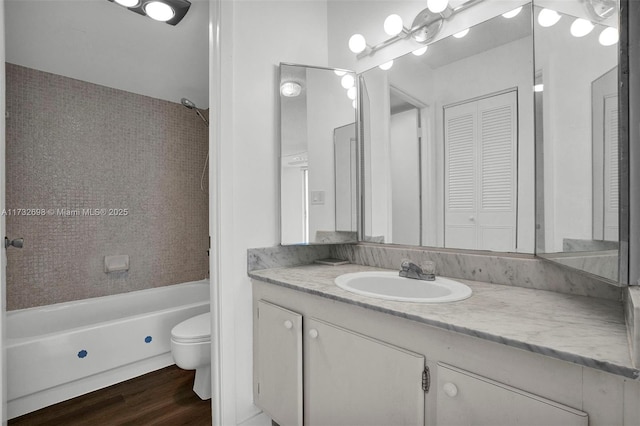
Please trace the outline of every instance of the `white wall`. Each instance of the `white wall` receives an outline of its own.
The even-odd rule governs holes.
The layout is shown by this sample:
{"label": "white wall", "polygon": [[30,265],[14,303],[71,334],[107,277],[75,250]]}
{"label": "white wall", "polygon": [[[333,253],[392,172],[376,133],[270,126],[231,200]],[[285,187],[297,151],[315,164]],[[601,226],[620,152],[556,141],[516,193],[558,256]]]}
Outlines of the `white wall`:
{"label": "white wall", "polygon": [[221,56],[222,63],[220,111],[219,206],[219,272],[222,312],[222,367],[224,424],[237,424],[256,413],[252,399],[252,317],[251,288],[246,269],[247,248],[279,245],[280,240],[279,225],[279,143],[277,99],[278,93],[277,67],[280,62],[327,66],[327,26],[325,1],[225,0],[221,2]]}
{"label": "white wall", "polygon": [[[6,377],[6,344],[5,334],[6,323],[5,319],[6,315],[6,249],[0,255],[0,342],[1,346],[0,351],[0,421],[2,425],[6,425],[6,407],[7,403],[6,394],[6,388],[7,384]],[[0,210],[4,210],[5,206],[6,183],[5,172],[5,120],[0,118]],[[5,27],[4,13],[5,5],[4,0],[0,0],[0,34],[3,38],[0,41],[0,64],[4,64],[5,60],[5,45],[4,41]],[[0,117],[5,117],[6,107],[6,101],[5,68],[3,65],[0,70]],[[0,235],[6,235],[6,220],[3,215],[0,219]]]}

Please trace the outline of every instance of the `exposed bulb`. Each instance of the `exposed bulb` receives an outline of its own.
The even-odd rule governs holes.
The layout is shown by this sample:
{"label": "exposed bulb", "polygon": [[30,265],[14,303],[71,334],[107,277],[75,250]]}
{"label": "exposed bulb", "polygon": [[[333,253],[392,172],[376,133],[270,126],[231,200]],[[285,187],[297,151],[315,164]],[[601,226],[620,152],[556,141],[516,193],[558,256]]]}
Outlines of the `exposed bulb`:
{"label": "exposed bulb", "polygon": [[353,53],[359,53],[363,52],[366,48],[366,42],[365,37],[360,34],[355,34],[353,35],[352,35],[348,42],[349,48]]}
{"label": "exposed bulb", "polygon": [[542,84],[537,84],[535,85],[534,86],[534,92],[543,92],[544,88],[544,85]]}
{"label": "exposed bulb", "polygon": [[349,99],[354,100],[355,100],[356,96],[356,90],[355,85],[347,90],[347,95]]}
{"label": "exposed bulb", "polygon": [[458,38],[462,38],[466,36],[469,32],[469,30],[468,28],[464,30],[457,33],[453,34],[453,37]]}
{"label": "exposed bulb", "polygon": [[577,18],[572,24],[570,28],[571,34],[575,37],[581,37],[585,36],[591,32],[594,28],[594,24],[587,20],[581,18]]}
{"label": "exposed bulb", "polygon": [[416,50],[412,51],[412,54],[416,56],[420,56],[424,54],[428,50],[428,46],[425,46]]}
{"label": "exposed bulb", "polygon": [[352,105],[353,108],[356,109],[357,109],[357,104],[356,100],[353,100]]}
{"label": "exposed bulb", "polygon": [[341,80],[341,84],[344,89],[349,89],[355,85],[355,80],[353,76],[349,74],[343,76]]}
{"label": "exposed bulb", "polygon": [[338,69],[334,70],[334,72],[337,76],[341,77],[345,75],[347,71],[337,70]]}
{"label": "exposed bulb", "polygon": [[116,2],[117,3],[123,6],[128,8],[137,6],[139,4],[139,0],[115,0]]}
{"label": "exposed bulb", "polygon": [[158,1],[153,1],[148,3],[143,7],[147,15],[151,18],[158,21],[165,22],[171,19],[175,14],[175,10],[165,3]]}
{"label": "exposed bulb", "polygon": [[619,34],[617,29],[612,27],[608,27],[602,31],[599,37],[599,41],[601,45],[606,46],[610,46],[618,43],[619,39]]}
{"label": "exposed bulb", "polygon": [[550,9],[544,9],[539,13],[538,18],[538,23],[543,27],[550,27],[554,25],[561,19],[561,15],[555,11]]}
{"label": "exposed bulb", "polygon": [[521,12],[522,8],[523,7],[519,7],[503,14],[502,15],[504,18],[509,19],[510,19],[516,16]]}
{"label": "exposed bulb", "polygon": [[385,71],[391,69],[393,65],[394,61],[392,60],[389,61],[380,65],[379,66],[380,69]]}
{"label": "exposed bulb", "polygon": [[396,14],[392,14],[387,17],[384,22],[384,31],[390,36],[394,36],[401,33],[404,27],[402,18]]}
{"label": "exposed bulb", "polygon": [[447,8],[448,4],[448,0],[428,0],[427,2],[427,6],[430,11],[434,13],[440,13],[444,11]]}

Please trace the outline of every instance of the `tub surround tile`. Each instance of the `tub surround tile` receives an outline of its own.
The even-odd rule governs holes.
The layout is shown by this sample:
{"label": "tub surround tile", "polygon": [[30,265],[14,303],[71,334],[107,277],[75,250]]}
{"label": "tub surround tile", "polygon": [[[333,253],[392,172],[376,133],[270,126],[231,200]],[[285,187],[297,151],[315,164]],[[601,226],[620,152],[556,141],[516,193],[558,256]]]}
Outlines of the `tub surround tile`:
{"label": "tub surround tile", "polygon": [[[471,298],[458,302],[446,304],[423,304],[389,301],[362,296],[345,291],[334,284],[334,279],[341,274],[379,269],[367,266],[352,264],[340,266],[307,265],[295,267],[254,270],[248,275],[255,279],[315,295],[355,305],[452,331],[522,349],[633,379],[640,380],[640,370],[633,366],[629,354],[622,302],[512,286],[498,285],[461,279],[475,292]],[[369,256],[379,256],[380,252],[372,251]]]}
{"label": "tub surround tile", "polygon": [[632,360],[635,367],[640,368],[640,286],[631,286],[627,288],[624,302],[625,306],[625,313],[629,344]]}
{"label": "tub surround tile", "polygon": [[521,287],[548,290],[560,293],[588,296],[610,300],[622,300],[622,288],[583,272],[570,270],[555,264],[530,255],[511,254],[507,255],[488,253],[457,252],[444,250],[406,247],[385,246],[361,243],[353,245],[333,245],[333,257],[348,259],[351,263],[389,269],[398,269],[402,259],[409,259],[418,264],[428,260],[435,262],[438,275]]}
{"label": "tub surround tile", "polygon": [[296,245],[292,246],[280,246],[265,248],[260,248],[248,249],[247,254],[247,267],[249,272],[256,270],[310,264],[319,259],[332,257],[332,246],[328,245]]}

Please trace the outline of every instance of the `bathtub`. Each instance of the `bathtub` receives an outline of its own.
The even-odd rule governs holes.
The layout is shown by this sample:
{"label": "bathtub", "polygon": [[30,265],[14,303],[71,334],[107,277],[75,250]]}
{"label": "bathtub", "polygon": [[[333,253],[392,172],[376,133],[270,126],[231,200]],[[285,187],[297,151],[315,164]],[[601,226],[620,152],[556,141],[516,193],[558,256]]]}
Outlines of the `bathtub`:
{"label": "bathtub", "polygon": [[173,364],[170,349],[170,332],[173,326],[188,318],[209,311],[209,280],[193,282],[109,296],[7,312],[7,413],[9,419]]}

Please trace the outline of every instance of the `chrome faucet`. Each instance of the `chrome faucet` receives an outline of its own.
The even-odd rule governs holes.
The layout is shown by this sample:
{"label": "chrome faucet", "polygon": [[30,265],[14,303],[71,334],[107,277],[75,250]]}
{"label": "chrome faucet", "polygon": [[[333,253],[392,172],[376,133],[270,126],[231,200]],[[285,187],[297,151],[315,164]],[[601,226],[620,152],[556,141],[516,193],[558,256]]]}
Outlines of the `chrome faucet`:
{"label": "chrome faucet", "polygon": [[435,275],[434,271],[424,272],[422,268],[416,264],[408,260],[403,260],[401,264],[401,269],[399,272],[399,276],[414,279],[430,281],[435,281]]}

